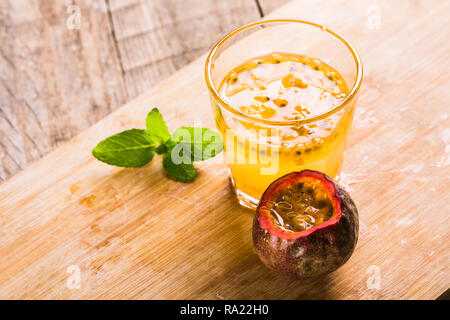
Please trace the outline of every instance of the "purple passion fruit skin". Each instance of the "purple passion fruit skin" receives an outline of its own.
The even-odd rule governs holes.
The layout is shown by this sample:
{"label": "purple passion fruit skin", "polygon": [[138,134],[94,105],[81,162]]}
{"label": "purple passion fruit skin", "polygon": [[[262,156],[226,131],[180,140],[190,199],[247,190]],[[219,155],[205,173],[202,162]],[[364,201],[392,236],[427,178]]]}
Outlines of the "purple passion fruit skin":
{"label": "purple passion fruit skin", "polygon": [[[290,173],[278,179],[271,184],[263,195],[256,211],[253,224],[253,241],[255,250],[262,261],[265,265],[276,272],[285,276],[302,279],[318,277],[336,270],[348,260],[353,252],[357,242],[359,225],[357,209],[349,194],[325,174],[310,170]],[[271,208],[274,202],[274,196],[298,185],[305,180],[317,181],[318,186],[323,188],[332,204],[332,215],[325,221],[301,231],[287,230],[275,222]]]}

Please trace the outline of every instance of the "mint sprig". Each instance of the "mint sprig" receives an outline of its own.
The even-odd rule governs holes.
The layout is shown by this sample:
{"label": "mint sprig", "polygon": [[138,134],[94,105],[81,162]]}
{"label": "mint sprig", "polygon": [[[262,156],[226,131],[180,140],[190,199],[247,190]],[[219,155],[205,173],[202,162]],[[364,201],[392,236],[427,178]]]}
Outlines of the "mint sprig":
{"label": "mint sprig", "polygon": [[146,117],[146,129],[135,129],[127,130],[109,137],[102,141],[93,149],[92,153],[94,157],[101,161],[111,165],[130,168],[142,167],[152,160],[156,152],[163,156],[163,166],[167,173],[176,180],[184,182],[192,181],[196,176],[196,170],[192,163],[195,161],[201,161],[211,158],[220,153],[223,149],[223,145],[221,137],[217,132],[207,128],[193,127],[182,127],[176,130],[171,135],[161,114],[157,108],[153,108]]}

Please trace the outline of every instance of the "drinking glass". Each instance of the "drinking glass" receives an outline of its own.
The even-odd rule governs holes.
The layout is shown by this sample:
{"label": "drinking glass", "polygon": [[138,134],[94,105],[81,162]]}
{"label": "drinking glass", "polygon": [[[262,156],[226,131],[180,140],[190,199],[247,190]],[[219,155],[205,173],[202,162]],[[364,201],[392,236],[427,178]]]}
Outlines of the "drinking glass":
{"label": "drinking glass", "polygon": [[[353,117],[355,105],[363,74],[361,59],[352,45],[339,34],[321,25],[311,22],[289,19],[278,19],[255,22],[236,29],[225,36],[214,46],[207,58],[205,68],[205,76],[215,116],[216,126],[223,136],[226,161],[238,200],[241,205],[251,208],[255,208],[266,188],[276,179],[288,173],[305,169],[321,171],[333,178],[337,179],[341,170],[345,145]],[[255,57],[270,54],[275,52],[284,52],[318,59],[333,67],[344,79],[348,87],[348,93],[338,104],[332,105],[326,112],[297,120],[276,121],[269,119],[263,119],[241,112],[238,107],[230,104],[220,93],[220,87],[227,74],[233,69],[244,62]],[[294,139],[287,140],[283,138],[295,132]]]}

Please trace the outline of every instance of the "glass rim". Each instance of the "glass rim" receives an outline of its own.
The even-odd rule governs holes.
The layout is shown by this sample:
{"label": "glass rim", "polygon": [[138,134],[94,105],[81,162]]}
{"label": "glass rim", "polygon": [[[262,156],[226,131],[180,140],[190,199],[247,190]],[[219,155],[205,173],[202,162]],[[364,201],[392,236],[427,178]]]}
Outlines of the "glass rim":
{"label": "glass rim", "polygon": [[[205,78],[208,89],[215,99],[219,101],[226,110],[243,119],[267,125],[282,126],[287,125],[296,126],[317,121],[327,117],[337,112],[350,103],[357,94],[361,85],[363,74],[363,68],[361,59],[355,48],[340,34],[322,25],[309,21],[293,19],[269,19],[250,23],[240,27],[230,32],[223,37],[216,43],[207,56],[205,66]],[[312,117],[298,120],[286,120],[277,121],[258,118],[244,113],[234,108],[222,98],[218,91],[213,84],[211,72],[213,61],[219,49],[225,44],[228,39],[246,29],[263,24],[270,24],[272,23],[297,23],[309,25],[317,28],[328,33],[343,43],[349,50],[353,57],[356,67],[356,79],[348,95],[333,108],[326,112],[316,115]]]}

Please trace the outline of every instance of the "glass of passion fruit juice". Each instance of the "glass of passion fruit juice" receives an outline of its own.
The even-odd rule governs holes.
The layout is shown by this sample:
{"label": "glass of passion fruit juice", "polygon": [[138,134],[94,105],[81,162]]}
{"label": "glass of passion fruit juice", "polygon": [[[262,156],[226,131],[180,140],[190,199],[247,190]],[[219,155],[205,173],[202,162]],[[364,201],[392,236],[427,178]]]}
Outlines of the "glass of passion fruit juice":
{"label": "glass of passion fruit juice", "polygon": [[291,172],[306,169],[321,171],[333,178],[339,178],[347,135],[352,121],[356,100],[362,79],[362,64],[359,55],[349,42],[335,32],[315,23],[288,19],[279,19],[255,22],[233,31],[220,40],[211,51],[206,61],[205,74],[215,116],[216,126],[223,136],[226,159],[232,181],[240,204],[252,208],[256,207],[264,191],[277,178]]}

